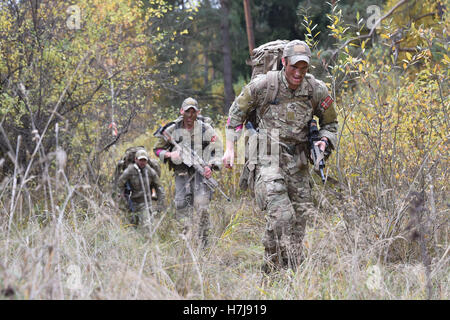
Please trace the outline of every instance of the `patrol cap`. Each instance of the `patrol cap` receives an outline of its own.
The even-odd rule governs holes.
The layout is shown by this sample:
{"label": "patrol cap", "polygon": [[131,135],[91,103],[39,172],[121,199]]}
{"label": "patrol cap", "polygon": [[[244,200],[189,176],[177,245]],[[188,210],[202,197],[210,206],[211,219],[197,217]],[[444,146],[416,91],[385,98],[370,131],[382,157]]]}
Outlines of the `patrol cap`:
{"label": "patrol cap", "polygon": [[145,159],[148,161],[148,155],[146,151],[141,149],[136,152],[136,157],[138,160]]}
{"label": "patrol cap", "polygon": [[185,99],[182,104],[182,108],[185,112],[186,111],[190,108],[194,108],[197,112],[199,110],[198,105],[198,101],[190,97],[189,97]]}
{"label": "patrol cap", "polygon": [[288,57],[289,61],[290,64],[294,64],[298,62],[299,61],[304,61],[309,64],[310,63],[311,53],[310,49],[307,44],[303,41],[297,40],[293,40],[288,43],[285,47],[283,51],[283,57]]}

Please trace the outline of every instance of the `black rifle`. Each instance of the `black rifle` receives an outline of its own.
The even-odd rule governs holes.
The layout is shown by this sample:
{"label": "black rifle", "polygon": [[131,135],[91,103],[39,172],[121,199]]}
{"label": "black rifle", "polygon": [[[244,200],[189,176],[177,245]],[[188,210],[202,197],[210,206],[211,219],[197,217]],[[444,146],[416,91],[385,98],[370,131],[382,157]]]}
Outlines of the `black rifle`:
{"label": "black rifle", "polygon": [[[195,151],[188,147],[183,144],[178,144],[173,138],[170,134],[165,131],[166,126],[164,127],[160,127],[154,134],[155,137],[161,137],[174,146],[175,150],[179,151],[182,162],[189,167],[192,167],[199,173],[204,177],[204,167],[207,166],[203,159],[198,156]],[[225,197],[227,201],[232,201],[224,192],[219,186],[218,182],[214,178],[210,177],[209,179],[205,177],[204,182],[213,192],[216,189]]]}
{"label": "black rifle", "polygon": [[319,132],[316,120],[312,119],[309,123],[309,135],[308,137],[310,146],[311,154],[314,164],[314,166],[315,170],[320,172],[321,178],[323,183],[325,183],[325,179],[324,172],[325,165],[323,152],[319,149],[319,147],[315,145],[315,142],[320,141]]}
{"label": "black rifle", "polygon": [[131,212],[134,212],[134,208],[133,203],[131,199],[132,192],[131,187],[129,181],[127,181],[125,187],[124,194],[127,200],[129,208]]}

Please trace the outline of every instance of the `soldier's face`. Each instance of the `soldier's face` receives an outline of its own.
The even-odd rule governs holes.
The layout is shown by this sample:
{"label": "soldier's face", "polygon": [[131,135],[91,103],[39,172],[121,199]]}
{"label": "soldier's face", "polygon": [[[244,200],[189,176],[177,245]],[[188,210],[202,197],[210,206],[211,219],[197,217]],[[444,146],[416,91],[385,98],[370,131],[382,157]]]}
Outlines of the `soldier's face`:
{"label": "soldier's face", "polygon": [[287,59],[283,59],[283,64],[285,68],[286,79],[289,85],[289,88],[295,90],[300,85],[306,74],[308,69],[308,64],[304,61],[299,61],[295,64],[290,64]]}
{"label": "soldier's face", "polygon": [[185,125],[189,128],[193,126],[199,112],[200,111],[197,111],[193,108],[189,108],[188,110],[184,111],[182,111],[183,118]]}
{"label": "soldier's face", "polygon": [[139,168],[143,169],[146,165],[147,164],[147,160],[145,158],[141,159],[137,159],[137,157],[135,160],[137,164],[139,167]]}

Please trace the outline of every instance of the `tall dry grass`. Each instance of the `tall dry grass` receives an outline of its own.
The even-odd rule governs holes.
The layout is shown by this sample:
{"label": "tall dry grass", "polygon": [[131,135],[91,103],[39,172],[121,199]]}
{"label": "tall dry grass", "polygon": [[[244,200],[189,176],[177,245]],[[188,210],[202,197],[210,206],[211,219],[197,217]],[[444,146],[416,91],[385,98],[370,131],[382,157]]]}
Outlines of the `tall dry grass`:
{"label": "tall dry grass", "polygon": [[[174,219],[173,207],[169,205],[167,213],[155,217],[154,225],[158,228],[151,234],[146,227],[135,229],[129,226],[108,192],[97,186],[81,183],[71,183],[63,166],[50,166],[39,176],[31,176],[24,182],[22,169],[16,166],[14,175],[3,178],[0,194],[0,289],[2,299],[428,299],[449,299],[449,262],[448,211],[434,208],[432,221],[426,217],[431,199],[417,196],[408,200],[411,219],[402,222],[403,230],[386,238],[383,224],[390,214],[375,203],[368,203],[362,190],[341,187],[316,185],[314,195],[318,211],[309,221],[304,242],[305,259],[297,271],[284,270],[267,275],[261,272],[263,249],[261,241],[265,226],[264,215],[258,211],[252,197],[236,188],[236,173],[224,172],[222,181],[234,186],[226,189],[233,195],[234,202],[228,203],[216,195],[211,204],[211,234],[208,248],[201,251],[197,242],[181,235],[181,228]],[[169,200],[173,197],[170,172],[164,166],[162,175]],[[59,162],[57,158],[40,162],[44,167]],[[313,175],[313,181],[320,181]]]}

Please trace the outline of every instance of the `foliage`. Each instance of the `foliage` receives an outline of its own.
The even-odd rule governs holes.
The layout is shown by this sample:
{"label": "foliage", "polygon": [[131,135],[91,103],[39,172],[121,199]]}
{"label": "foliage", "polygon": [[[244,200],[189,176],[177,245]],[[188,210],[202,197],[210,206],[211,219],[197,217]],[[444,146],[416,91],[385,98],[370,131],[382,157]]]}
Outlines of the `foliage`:
{"label": "foliage", "polygon": [[[1,111],[2,123],[8,135],[5,139],[10,140],[12,145],[16,144],[18,135],[22,135],[25,148],[29,154],[35,153],[34,130],[42,136],[43,153],[47,153],[55,145],[55,136],[52,129],[60,122],[60,137],[75,167],[86,158],[86,153],[96,156],[127,131],[131,119],[141,112],[150,112],[155,107],[161,88],[170,82],[167,73],[171,66],[179,62],[175,52],[166,55],[166,61],[160,62],[156,58],[161,48],[171,44],[171,36],[157,26],[158,21],[172,8],[161,1],[153,1],[151,7],[144,7],[142,0],[130,1],[77,1],[77,7],[80,13],[78,27],[70,27],[71,12],[67,12],[68,5],[60,1],[36,1],[35,7],[29,2],[4,2],[0,11],[0,25],[2,38],[0,51]],[[3,155],[13,150],[1,142],[1,151]],[[25,153],[20,153],[21,164],[29,160]]]}
{"label": "foliage", "polygon": [[[408,28],[408,36],[416,42],[417,48],[413,54],[406,52],[404,60],[394,59],[395,50],[386,49],[391,43],[387,35],[395,32],[390,21],[383,22],[379,31],[379,42],[371,42],[372,49],[368,49],[369,39],[364,39],[360,35],[342,27],[340,11],[334,8],[328,19],[334,23],[330,26],[331,34],[337,41],[335,54],[337,62],[328,64],[331,91],[335,94],[340,119],[341,129],[336,156],[336,168],[331,171],[339,177],[343,190],[358,192],[360,218],[371,217],[373,228],[371,235],[374,239],[392,239],[403,234],[409,219],[406,211],[411,195],[416,191],[426,193],[429,209],[429,219],[435,227],[428,229],[428,233],[445,237],[446,230],[438,230],[441,223],[445,223],[444,213],[446,209],[445,195],[448,191],[448,116],[448,96],[445,96],[449,74],[446,60],[438,60],[428,44],[432,42],[447,46],[443,31],[448,20],[448,13],[416,28],[412,22]],[[428,248],[434,248],[438,239],[428,240]],[[392,259],[397,254],[385,255],[385,259]]]}
{"label": "foliage", "polygon": [[[219,6],[215,1],[203,1],[197,12],[185,0],[151,1],[112,1],[78,1],[84,16],[80,30],[67,30],[65,5],[59,1],[40,1],[36,10],[29,2],[3,1],[0,5],[0,130],[0,165],[4,171],[0,184],[1,294],[14,299],[292,299],[447,299],[449,295],[448,160],[448,89],[449,67],[447,27],[448,11],[439,1],[405,2],[392,12],[370,36],[363,19],[365,2],[335,1],[336,5],[319,8],[313,1],[307,14],[297,15],[296,26],[314,49],[312,73],[326,82],[338,110],[340,127],[338,143],[326,166],[329,179],[325,184],[311,171],[316,212],[307,225],[303,246],[304,259],[298,271],[282,270],[267,275],[260,271],[264,250],[261,239],[265,229],[264,215],[258,211],[250,190],[243,192],[238,187],[240,167],[214,173],[222,188],[234,200],[229,204],[215,194],[210,207],[211,233],[209,248],[201,251],[194,240],[183,237],[182,227],[174,218],[174,184],[172,172],[163,164],[161,179],[167,195],[167,212],[157,215],[152,222],[140,229],[131,228],[109,192],[113,167],[127,147],[140,144],[152,151],[157,126],[178,117],[179,101],[188,93],[204,91],[202,113],[215,116],[215,128],[223,135],[226,118],[209,99],[223,93],[223,82],[218,66],[221,52],[214,52],[219,39],[211,24]],[[235,91],[239,92],[248,79],[245,58],[248,52],[243,31],[241,2],[232,2],[231,24],[234,30],[235,61]],[[277,23],[267,17],[281,2],[273,0],[265,3],[254,0],[255,12],[267,14],[259,24],[263,31],[257,38],[287,35],[291,27],[278,29]],[[107,147],[116,138],[107,127],[114,120],[120,133],[125,134],[128,121],[128,136]],[[384,15],[401,2],[387,0]],[[288,0],[281,7],[291,10],[295,4]],[[77,173],[82,169],[92,173],[88,176]],[[77,273],[79,282],[70,282]]]}

